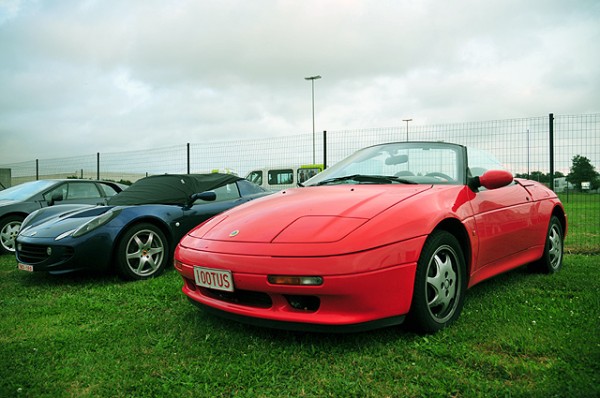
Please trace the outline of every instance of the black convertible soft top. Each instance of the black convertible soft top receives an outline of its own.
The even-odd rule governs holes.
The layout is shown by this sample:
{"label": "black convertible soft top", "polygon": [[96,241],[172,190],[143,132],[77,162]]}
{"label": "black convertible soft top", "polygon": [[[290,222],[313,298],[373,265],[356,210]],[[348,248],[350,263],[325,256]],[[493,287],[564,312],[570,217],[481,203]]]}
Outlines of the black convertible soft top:
{"label": "black convertible soft top", "polygon": [[242,178],[231,174],[212,173],[208,174],[173,174],[155,175],[143,178],[137,181],[125,190],[109,199],[108,205],[127,205],[160,204],[183,205],[188,203],[192,194],[213,190],[217,188],[242,179]]}

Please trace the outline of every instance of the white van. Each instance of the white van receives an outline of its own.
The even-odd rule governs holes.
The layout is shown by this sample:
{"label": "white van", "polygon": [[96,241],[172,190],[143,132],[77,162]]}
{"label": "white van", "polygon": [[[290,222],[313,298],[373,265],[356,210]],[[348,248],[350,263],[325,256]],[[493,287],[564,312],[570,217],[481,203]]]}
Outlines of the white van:
{"label": "white van", "polygon": [[264,168],[251,171],[246,177],[246,179],[256,184],[269,190],[277,191],[283,189],[295,187],[322,171],[323,171],[323,164],[310,164],[308,165],[274,167]]}

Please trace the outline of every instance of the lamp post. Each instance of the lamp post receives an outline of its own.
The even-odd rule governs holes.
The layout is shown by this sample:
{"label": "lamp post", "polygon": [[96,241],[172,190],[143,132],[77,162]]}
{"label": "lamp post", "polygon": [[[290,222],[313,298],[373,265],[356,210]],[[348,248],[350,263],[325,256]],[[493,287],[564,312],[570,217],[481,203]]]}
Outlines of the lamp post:
{"label": "lamp post", "polygon": [[305,80],[310,80],[311,82],[312,94],[312,122],[313,142],[313,164],[315,164],[315,126],[314,105],[314,80],[318,79],[322,79],[320,75],[314,75],[316,76],[305,77]]}
{"label": "lamp post", "polygon": [[409,139],[408,130],[408,123],[413,120],[412,118],[410,119],[403,119],[404,122],[406,122],[406,141],[410,140]]}

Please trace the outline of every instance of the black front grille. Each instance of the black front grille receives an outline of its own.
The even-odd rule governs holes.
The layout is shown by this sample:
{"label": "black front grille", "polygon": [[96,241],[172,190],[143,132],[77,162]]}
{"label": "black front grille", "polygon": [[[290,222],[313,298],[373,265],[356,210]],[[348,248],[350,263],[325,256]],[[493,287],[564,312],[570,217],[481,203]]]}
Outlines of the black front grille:
{"label": "black front grille", "polygon": [[[17,254],[18,260],[27,264],[39,264],[49,259],[50,257],[47,252],[48,246],[44,245],[24,244],[20,244],[18,247]],[[60,246],[51,246],[53,262],[63,262],[74,256],[74,250],[72,247]]]}
{"label": "black front grille", "polygon": [[74,255],[74,249],[71,247],[62,247],[61,256],[61,262],[64,261],[68,260],[70,258]]}
{"label": "black front grille", "polygon": [[259,292],[243,290],[237,290],[234,292],[228,292],[211,289],[201,288],[202,292],[207,296],[216,299],[232,303],[262,308],[268,308],[272,306],[272,301],[269,295]]}
{"label": "black front grille", "polygon": [[44,261],[49,257],[47,253],[47,246],[43,246],[28,244],[19,244],[17,255],[19,260],[25,263],[31,264],[35,264],[40,263]]}

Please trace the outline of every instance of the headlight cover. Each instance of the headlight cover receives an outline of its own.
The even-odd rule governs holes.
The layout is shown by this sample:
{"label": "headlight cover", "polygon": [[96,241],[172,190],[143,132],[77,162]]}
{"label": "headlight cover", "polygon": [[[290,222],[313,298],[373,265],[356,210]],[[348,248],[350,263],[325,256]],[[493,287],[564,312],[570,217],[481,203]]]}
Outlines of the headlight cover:
{"label": "headlight cover", "polygon": [[32,212],[25,218],[21,225],[21,231],[22,231],[28,226],[29,226],[34,218],[35,218],[36,212]]}
{"label": "headlight cover", "polygon": [[92,219],[81,226],[74,231],[71,236],[78,237],[90,232],[99,227],[104,225],[117,216],[120,212],[120,210],[109,210],[109,211]]}

